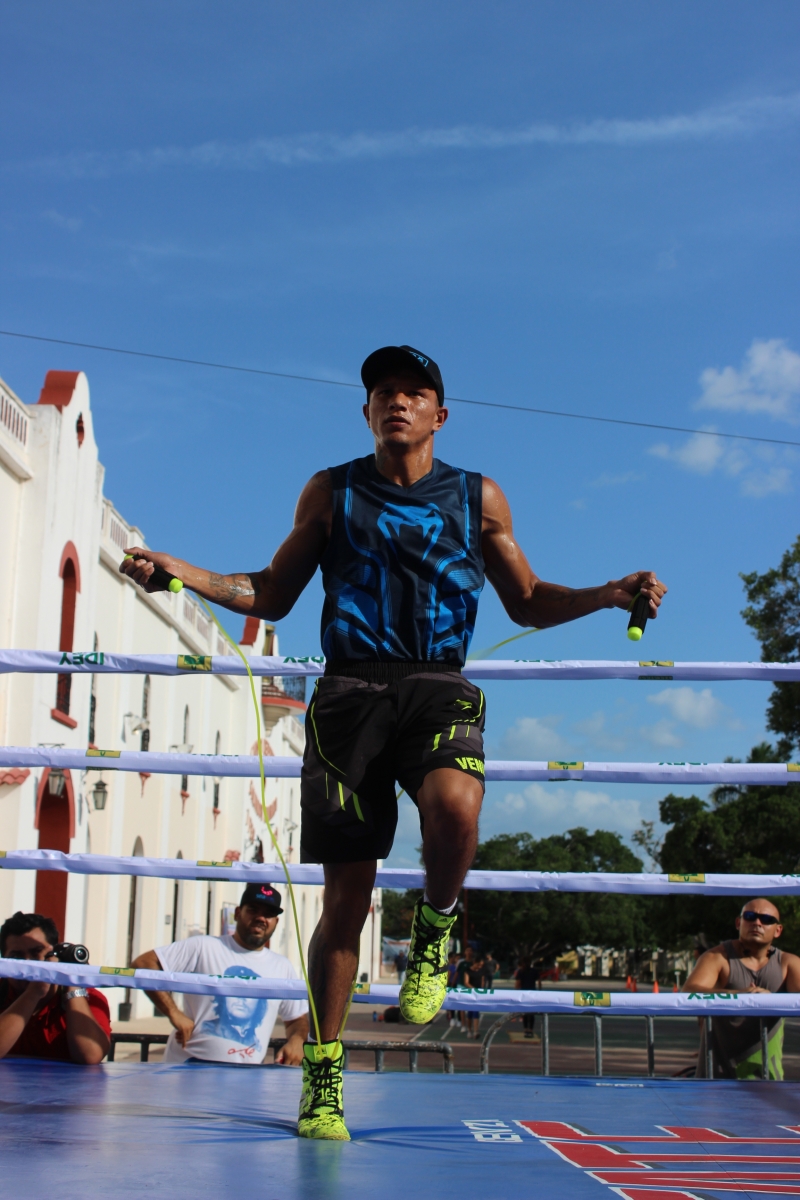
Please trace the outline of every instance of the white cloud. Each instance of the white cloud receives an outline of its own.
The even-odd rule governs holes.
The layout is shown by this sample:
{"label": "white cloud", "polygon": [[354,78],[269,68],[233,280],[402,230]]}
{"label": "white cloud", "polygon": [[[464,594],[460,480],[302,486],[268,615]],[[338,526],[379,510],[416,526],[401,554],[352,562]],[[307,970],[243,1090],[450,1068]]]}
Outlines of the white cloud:
{"label": "white cloud", "polygon": [[697,474],[709,475],[718,470],[730,478],[738,480],[740,494],[751,497],[761,497],[775,493],[787,493],[792,491],[792,471],[788,464],[796,462],[796,454],[791,448],[779,449],[768,445],[750,446],[746,450],[738,443],[726,440],[711,431],[691,435],[682,445],[672,446],[665,442],[657,443],[649,448],[648,453]]}
{"label": "white cloud", "polygon": [[79,218],[66,216],[60,213],[56,210],[51,209],[42,213],[42,217],[57,227],[62,228],[74,233],[78,231],[82,226],[82,222]]}
{"label": "white cloud", "polygon": [[487,802],[481,822],[481,838],[490,837],[495,829],[522,831],[526,830],[537,836],[545,836],[542,825],[549,831],[555,822],[560,831],[580,825],[595,828],[614,829],[625,834],[638,827],[642,814],[640,801],[633,799],[614,799],[604,792],[593,791],[585,788],[547,787],[539,783],[531,783],[520,792],[508,792],[502,799]]}
{"label": "white cloud", "polygon": [[[606,713],[602,710],[598,710],[589,717],[573,724],[572,729],[584,739],[603,750],[620,752],[625,750],[628,739],[619,732],[615,732],[610,728]],[[614,720],[618,727],[626,730],[628,723],[628,714],[619,714]]]}
{"label": "white cloud", "polygon": [[512,759],[551,760],[555,759],[564,760],[569,759],[573,749],[554,727],[562,720],[557,716],[521,717],[505,732],[499,746],[498,757]]}
{"label": "white cloud", "polygon": [[800,92],[784,96],[765,96],[707,108],[688,114],[638,119],[595,119],[563,124],[536,122],[512,129],[462,125],[456,127],[345,134],[317,133],[258,138],[243,143],[207,142],[191,147],[169,146],[127,151],[72,153],[16,164],[16,169],[34,169],[76,177],[90,177],[178,168],[254,170],[268,165],[291,166],[406,157],[450,151],[492,151],[540,145],[604,145],[626,147],[736,137],[793,124],[800,118]]}
{"label": "white cloud", "polygon": [[639,728],[639,736],[643,739],[658,747],[677,747],[681,745],[681,740],[675,731],[675,723],[665,718],[651,726],[647,726]]}
{"label": "white cloud", "polygon": [[674,719],[700,729],[707,729],[723,720],[728,714],[728,708],[714,696],[710,688],[704,688],[700,692],[690,687],[678,687],[664,690],[647,698],[649,703],[667,708]]}
{"label": "white cloud", "polygon": [[775,418],[795,423],[800,419],[800,355],[791,350],[783,339],[754,340],[747,352],[740,369],[729,366],[719,369],[711,367],[703,371],[700,377],[702,394],[695,407],[732,412],[765,413]]}

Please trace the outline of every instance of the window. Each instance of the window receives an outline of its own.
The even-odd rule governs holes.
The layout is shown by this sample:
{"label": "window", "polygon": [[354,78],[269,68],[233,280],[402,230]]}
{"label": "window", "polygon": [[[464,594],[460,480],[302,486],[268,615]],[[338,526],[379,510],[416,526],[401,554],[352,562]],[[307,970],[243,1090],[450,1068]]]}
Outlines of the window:
{"label": "window", "polygon": [[[215,779],[213,786],[213,811],[217,814],[220,810],[220,793],[221,779]],[[215,743],[215,755],[220,755],[221,751],[221,735],[219,729],[216,734]]]}
{"label": "window", "polygon": [[143,753],[149,751],[150,741],[149,716],[151,680],[149,674],[144,678],[142,704],[142,712],[141,714],[143,727],[141,732],[140,743],[140,749]]}
{"label": "window", "polygon": [[[96,711],[97,703],[96,698],[97,676],[94,672],[91,677],[90,694],[89,729],[88,730],[88,742],[90,746],[95,745],[96,725]],[[94,636],[93,648],[94,652],[97,652],[99,644],[98,636],[96,632]]]}
{"label": "window", "polygon": [[[62,569],[62,599],[59,650],[71,652],[73,648],[74,627],[77,587],[77,578],[75,564],[72,558],[67,558]],[[66,716],[70,714],[71,675],[58,675],[57,682],[56,710]]]}

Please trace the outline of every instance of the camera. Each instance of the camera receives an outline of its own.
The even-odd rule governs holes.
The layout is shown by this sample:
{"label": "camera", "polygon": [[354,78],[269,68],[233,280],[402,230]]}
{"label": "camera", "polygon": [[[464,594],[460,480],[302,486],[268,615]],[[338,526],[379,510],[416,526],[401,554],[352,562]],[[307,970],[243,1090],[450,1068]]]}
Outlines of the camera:
{"label": "camera", "polygon": [[51,957],[56,959],[62,963],[85,964],[89,962],[89,952],[86,946],[67,942],[60,942],[53,949]]}

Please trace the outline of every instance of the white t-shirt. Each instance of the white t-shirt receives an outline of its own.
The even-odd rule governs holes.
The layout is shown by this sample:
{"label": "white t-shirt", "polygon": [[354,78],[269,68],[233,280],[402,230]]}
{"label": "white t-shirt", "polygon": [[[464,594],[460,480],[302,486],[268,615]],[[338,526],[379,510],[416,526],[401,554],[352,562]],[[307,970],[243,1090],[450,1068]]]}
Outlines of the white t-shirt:
{"label": "white t-shirt", "polygon": [[[194,1022],[193,1033],[185,1048],[178,1044],[174,1030],[166,1046],[164,1062],[173,1063],[184,1062],[191,1057],[210,1061],[260,1064],[264,1059],[277,1015],[285,1021],[292,1021],[308,1012],[307,1000],[286,1000],[183,994],[183,1010]],[[268,978],[298,978],[298,973],[287,958],[266,948],[256,951],[249,951],[241,947],[231,936],[195,936],[155,949],[164,970],[226,976],[258,975]]]}

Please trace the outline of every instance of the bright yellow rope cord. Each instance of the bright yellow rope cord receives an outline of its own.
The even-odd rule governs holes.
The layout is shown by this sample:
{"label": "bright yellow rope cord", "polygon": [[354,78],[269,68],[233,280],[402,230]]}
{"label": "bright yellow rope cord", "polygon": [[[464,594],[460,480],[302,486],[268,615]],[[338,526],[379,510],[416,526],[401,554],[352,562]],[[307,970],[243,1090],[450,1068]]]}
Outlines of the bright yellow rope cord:
{"label": "bright yellow rope cord", "polygon": [[256,716],[257,738],[260,775],[262,815],[269,832],[272,844],[284,873],[294,919],[295,930],[303,978],[307,988],[309,1005],[312,1016],[317,1044],[322,1044],[320,1028],[305,960],[301,938],[294,890],[286,862],[277,841],[267,814],[265,794],[266,790],[262,738],[261,713],[253,675],[246,657],[237,643],[231,638],[207,603],[199,595],[198,598],[218,629],[242,660],[248,675]]}

